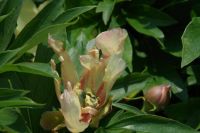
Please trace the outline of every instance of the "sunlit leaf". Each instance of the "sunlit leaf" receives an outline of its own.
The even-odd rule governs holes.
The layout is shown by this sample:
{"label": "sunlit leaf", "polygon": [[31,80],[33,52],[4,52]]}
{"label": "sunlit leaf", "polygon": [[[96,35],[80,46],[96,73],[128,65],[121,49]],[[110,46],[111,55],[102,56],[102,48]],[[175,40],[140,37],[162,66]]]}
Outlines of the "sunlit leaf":
{"label": "sunlit leaf", "polygon": [[30,99],[25,97],[23,97],[19,98],[6,100],[1,100],[0,103],[0,108],[9,107],[14,107],[27,108],[38,107],[42,107],[43,105],[44,104],[39,104],[35,102]]}
{"label": "sunlit leaf", "polygon": [[160,38],[158,39],[164,38],[164,34],[163,33],[158,27],[151,23],[145,20],[146,19],[141,20],[133,18],[128,18],[127,20],[130,25],[137,31],[140,33],[156,38]]}
{"label": "sunlit leaf", "polygon": [[0,88],[0,100],[4,100],[8,99],[15,98],[23,96],[28,93],[28,91],[15,89],[5,88]]}
{"label": "sunlit leaf", "polygon": [[105,25],[107,25],[108,22],[111,16],[112,12],[114,8],[115,2],[115,0],[105,0],[101,2],[99,2],[99,3],[96,10],[97,13],[102,12],[102,18]]}
{"label": "sunlit leaf", "polygon": [[49,77],[56,77],[58,76],[54,73],[53,72],[49,64],[41,63],[20,63],[18,64],[7,64],[0,67],[0,73],[11,71],[21,72],[33,74],[36,74]]}
{"label": "sunlit leaf", "polygon": [[134,131],[139,131],[151,133],[162,133],[160,132],[169,133],[175,132],[178,133],[197,133],[197,131],[196,131],[190,127],[180,123],[171,119],[168,119],[163,117],[152,115],[136,115],[138,116],[134,116],[131,118],[126,119],[119,122],[107,128],[111,129],[120,128],[128,129]]}
{"label": "sunlit leaf", "polygon": [[199,37],[200,31],[200,17],[195,17],[197,18],[193,18],[192,20],[187,26],[182,36],[182,45],[183,43],[182,56],[181,67],[183,67],[187,65],[200,56],[200,44],[199,46],[200,39],[200,35]]}

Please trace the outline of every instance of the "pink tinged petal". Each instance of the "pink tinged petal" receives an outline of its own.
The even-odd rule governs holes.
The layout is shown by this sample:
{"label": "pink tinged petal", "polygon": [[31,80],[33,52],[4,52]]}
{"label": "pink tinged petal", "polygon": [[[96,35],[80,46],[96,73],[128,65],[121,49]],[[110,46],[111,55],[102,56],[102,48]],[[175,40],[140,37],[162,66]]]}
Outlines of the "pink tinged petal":
{"label": "pink tinged petal", "polygon": [[81,132],[85,130],[88,126],[90,124],[82,121],[81,120],[81,105],[78,97],[76,93],[73,91],[71,86],[69,82],[68,83],[68,88],[64,90],[63,94],[60,97],[61,111],[64,117],[66,126],[71,132]]}
{"label": "pink tinged petal", "polygon": [[113,29],[108,31],[103,32],[96,37],[96,45],[98,49],[101,49],[104,56],[107,57],[114,54],[121,54],[123,50],[123,48],[124,42],[127,36],[128,35],[126,30],[125,29],[115,28],[117,29]]}
{"label": "pink tinged petal", "polygon": [[97,95],[99,99],[98,104],[99,104],[98,108],[102,107],[106,101],[106,91],[104,87],[104,83],[102,83],[98,89],[96,93],[96,95]]}
{"label": "pink tinged petal", "polygon": [[82,113],[81,116],[82,117],[81,121],[86,123],[90,123],[91,119],[92,119],[92,115],[88,113]]}
{"label": "pink tinged petal", "polygon": [[103,80],[105,83],[105,89],[107,93],[108,93],[114,84],[116,80],[120,75],[124,69],[125,69],[126,65],[123,59],[118,56],[120,55],[115,55],[111,56],[108,62],[108,64],[105,70],[105,74]]}
{"label": "pink tinged petal", "polygon": [[90,73],[90,71],[88,70],[86,70],[80,80],[80,89],[83,90],[84,90],[85,86],[86,88],[87,83]]}
{"label": "pink tinged petal", "polygon": [[102,62],[96,59],[96,54],[91,51],[93,53],[89,53],[93,55],[84,55],[80,57],[80,61],[83,66],[85,67],[85,71],[82,76],[80,82],[80,87],[81,89],[88,88],[92,89],[92,90],[95,94],[102,81],[104,74],[105,64],[106,63],[102,61]]}
{"label": "pink tinged petal", "polygon": [[82,108],[82,115],[81,113],[82,118],[81,121],[88,123],[90,122],[93,116],[94,116],[98,113],[97,110],[91,107],[87,106],[88,107]]}
{"label": "pink tinged petal", "polygon": [[53,39],[49,34],[48,41],[49,45],[58,56],[60,61],[61,61],[61,73],[62,79],[64,82],[65,86],[68,86],[66,85],[68,81],[70,81],[73,87],[77,82],[78,80],[78,75],[75,69],[75,67],[66,51],[65,51],[63,47],[63,43]]}

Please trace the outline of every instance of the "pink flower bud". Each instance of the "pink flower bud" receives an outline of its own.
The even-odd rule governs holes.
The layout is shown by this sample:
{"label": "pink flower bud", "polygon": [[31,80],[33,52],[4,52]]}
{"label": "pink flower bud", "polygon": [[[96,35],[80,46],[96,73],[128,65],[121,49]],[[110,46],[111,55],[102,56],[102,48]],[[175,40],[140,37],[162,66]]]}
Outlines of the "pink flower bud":
{"label": "pink flower bud", "polygon": [[168,85],[157,85],[159,86],[155,86],[149,89],[144,95],[145,99],[149,102],[153,104],[158,108],[164,108],[165,105],[169,103],[170,97],[170,87],[172,86]]}

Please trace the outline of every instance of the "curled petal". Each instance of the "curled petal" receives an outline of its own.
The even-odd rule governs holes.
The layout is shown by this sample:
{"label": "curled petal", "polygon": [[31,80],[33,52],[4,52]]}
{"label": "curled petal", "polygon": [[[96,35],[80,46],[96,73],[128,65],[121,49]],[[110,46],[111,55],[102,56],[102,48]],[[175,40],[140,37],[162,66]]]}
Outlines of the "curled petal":
{"label": "curled petal", "polygon": [[88,51],[89,55],[93,57],[97,60],[99,59],[99,50],[97,49],[92,49]]}
{"label": "curled petal", "polygon": [[103,32],[96,37],[96,44],[97,48],[102,50],[102,52],[105,57],[115,54],[121,54],[123,50],[123,48],[124,42],[127,36],[127,31],[125,29],[117,28],[115,29],[114,29],[107,31]]}
{"label": "curled petal", "polygon": [[60,61],[61,61],[61,73],[62,79],[64,82],[65,86],[67,86],[66,84],[69,80],[71,83],[73,87],[77,82],[78,80],[78,75],[75,69],[75,67],[66,51],[65,51],[63,47],[63,43],[53,39],[49,34],[48,41],[49,45],[54,51],[58,56]]}
{"label": "curled petal", "polygon": [[106,91],[109,91],[112,87],[116,80],[120,75],[124,69],[125,69],[126,65],[123,59],[121,58],[117,55],[112,55],[114,56],[111,56],[108,62],[108,64],[105,70],[105,74],[103,80],[105,84],[105,87]]}
{"label": "curled petal", "polygon": [[64,117],[66,126],[71,132],[81,132],[85,130],[88,127],[89,123],[88,123],[81,121],[82,116],[81,115],[81,105],[79,99],[77,95],[72,89],[72,88],[68,81],[68,88],[64,90],[63,94],[60,97],[61,111]]}

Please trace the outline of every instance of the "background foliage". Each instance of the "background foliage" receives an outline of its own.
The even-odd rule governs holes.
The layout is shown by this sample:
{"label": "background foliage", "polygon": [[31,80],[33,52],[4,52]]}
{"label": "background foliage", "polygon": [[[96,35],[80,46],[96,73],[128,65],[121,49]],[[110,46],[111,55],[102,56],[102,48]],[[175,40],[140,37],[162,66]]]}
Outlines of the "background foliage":
{"label": "background foliage", "polygon": [[[84,54],[88,43],[91,39],[95,38],[98,33],[116,27],[121,27],[126,29],[129,35],[125,45],[125,51],[123,56],[126,62],[127,66],[126,70],[123,75],[117,82],[113,88],[111,95],[113,95],[113,108],[111,113],[101,121],[99,128],[89,128],[84,132],[107,133],[120,133],[124,132],[151,133],[196,133],[200,128],[200,62],[200,16],[200,1],[196,0],[104,0],[72,0],[53,0],[49,1],[39,0],[0,0],[0,132],[25,133],[32,133],[46,132],[40,126],[39,122],[41,114],[45,111],[58,109],[59,105],[54,92],[54,87],[52,77],[56,76],[51,71],[49,64],[51,57],[55,58],[52,51],[47,45],[47,37],[49,32],[58,39],[63,41],[73,61],[76,65],[77,69],[81,73],[80,65],[78,61],[79,54]],[[157,85],[166,84],[171,85],[171,100],[169,105],[165,109],[155,112],[144,111],[143,91]],[[59,132],[68,132],[66,128]]]}

